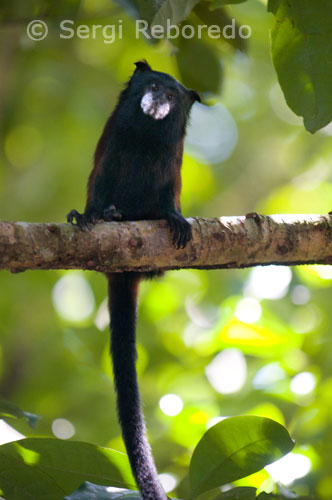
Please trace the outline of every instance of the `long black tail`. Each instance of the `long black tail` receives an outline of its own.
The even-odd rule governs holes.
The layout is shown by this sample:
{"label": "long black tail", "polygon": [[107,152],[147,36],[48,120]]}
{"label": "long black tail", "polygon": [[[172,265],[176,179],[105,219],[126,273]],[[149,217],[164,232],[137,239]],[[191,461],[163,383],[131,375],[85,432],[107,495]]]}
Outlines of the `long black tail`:
{"label": "long black tail", "polygon": [[118,414],[124,442],[126,447],[132,470],[144,500],[166,500],[167,497],[159,482],[156,469],[149,444],[147,440],[144,418],[141,408],[136,369],[136,334],[137,296],[140,277],[138,273],[125,272],[106,275],[109,282],[109,306],[111,318],[111,351],[117,399]]}

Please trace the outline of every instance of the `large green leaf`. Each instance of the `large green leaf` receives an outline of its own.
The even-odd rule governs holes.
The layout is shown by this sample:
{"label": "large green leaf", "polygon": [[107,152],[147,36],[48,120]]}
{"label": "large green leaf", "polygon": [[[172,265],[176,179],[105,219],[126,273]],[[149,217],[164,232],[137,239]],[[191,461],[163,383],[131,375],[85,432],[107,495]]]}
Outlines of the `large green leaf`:
{"label": "large green leaf", "polygon": [[217,8],[225,5],[232,4],[238,4],[246,2],[248,0],[212,0],[211,4],[211,8]]}
{"label": "large green leaf", "polygon": [[195,6],[201,0],[165,0],[156,14],[151,24],[154,25],[160,25],[166,28],[167,26],[167,19],[169,19],[171,25],[175,25],[179,23],[185,19],[190,13]]}
{"label": "large green leaf", "polygon": [[196,496],[211,489],[247,476],[258,471],[268,464],[278,459],[292,449],[294,444],[285,428],[273,420],[255,416],[241,416],[225,419],[207,431],[196,447],[191,460],[189,473],[192,496]]}
{"label": "large green leaf", "polygon": [[222,67],[221,62],[213,48],[201,40],[193,39],[182,39],[180,43],[179,49],[176,54],[176,57],[182,82],[188,87],[203,92],[213,92],[217,93],[220,89],[222,81]]}
{"label": "large green leaf", "polygon": [[157,2],[152,2],[148,0],[114,0],[119,6],[125,10],[128,14],[137,19],[145,19],[149,24],[154,17],[157,10]]}
{"label": "large green leaf", "polygon": [[[225,9],[218,9],[210,10],[210,5],[207,1],[202,1],[196,6],[194,10],[195,14],[203,21],[203,24],[207,24],[209,26],[217,25],[220,27],[221,33],[220,39],[226,42],[234,47],[243,51],[245,51],[247,44],[247,40],[239,35],[239,26],[235,23],[234,34],[234,38],[226,38],[222,35],[224,34],[223,28],[232,26],[232,19],[227,13]],[[228,28],[227,36],[229,36],[229,30]]]}
{"label": "large green leaf", "polygon": [[[77,490],[63,500],[122,500],[141,500],[142,497],[139,491],[135,491],[126,489],[123,489],[115,491],[110,491],[110,488],[108,487],[98,485],[88,482],[84,482]],[[243,496],[240,500],[246,500]]]}
{"label": "large green leaf", "polygon": [[233,488],[214,497],[213,500],[255,500],[256,498],[256,488],[252,487],[236,487],[238,488]]}
{"label": "large green leaf", "polygon": [[135,484],[130,472],[129,464],[126,455],[107,448],[100,447],[87,443],[45,438],[30,438],[6,444],[0,447],[0,487],[6,500],[49,500],[62,500],[66,494],[73,492],[84,480],[90,480],[103,485],[109,485],[121,487],[127,487],[128,483]]}
{"label": "large green leaf", "polygon": [[277,72],[279,81],[289,107],[298,115],[303,116],[305,127],[312,133],[328,124],[332,119],[332,101],[331,97],[332,79],[332,52],[331,37],[332,15],[332,0],[276,0],[270,0],[268,6],[269,11],[274,13],[276,17],[276,22],[271,35],[273,62]]}
{"label": "large green leaf", "polygon": [[279,6],[280,2],[280,0],[268,0],[268,8],[267,6],[268,12],[271,12],[275,14]]}
{"label": "large green leaf", "polygon": [[34,428],[41,416],[24,411],[17,406],[11,402],[7,400],[1,399],[0,402],[0,417],[3,418],[9,417],[14,418],[25,418],[30,426]]}

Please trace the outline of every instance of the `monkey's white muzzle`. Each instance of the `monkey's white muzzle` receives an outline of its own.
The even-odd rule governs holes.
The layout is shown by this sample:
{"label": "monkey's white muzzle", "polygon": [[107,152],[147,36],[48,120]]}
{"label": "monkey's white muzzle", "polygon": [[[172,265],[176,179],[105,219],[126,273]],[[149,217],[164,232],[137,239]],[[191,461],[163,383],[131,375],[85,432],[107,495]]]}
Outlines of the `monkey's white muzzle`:
{"label": "monkey's white muzzle", "polygon": [[160,120],[164,118],[169,114],[170,108],[170,103],[166,101],[167,102],[160,101],[159,99],[155,99],[153,93],[148,91],[143,97],[141,101],[141,107],[144,113],[150,116],[156,120]]}

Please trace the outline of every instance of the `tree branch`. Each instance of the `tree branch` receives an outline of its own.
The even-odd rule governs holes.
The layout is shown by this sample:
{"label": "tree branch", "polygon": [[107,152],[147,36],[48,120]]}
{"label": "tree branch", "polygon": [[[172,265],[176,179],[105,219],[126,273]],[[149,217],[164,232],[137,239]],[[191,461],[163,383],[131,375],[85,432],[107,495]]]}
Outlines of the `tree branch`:
{"label": "tree branch", "polygon": [[268,264],[278,264],[293,265],[313,263],[332,264],[332,215],[285,215],[263,216],[249,213],[246,217],[226,217],[207,219],[199,218],[189,219],[193,227],[193,239],[185,249],[175,249],[171,242],[171,236],[165,221],[147,221],[97,224],[90,230],[82,231],[77,227],[66,224],[47,223],[43,224],[19,222],[0,222],[0,269],[8,269],[15,273],[30,269],[85,269],[110,272],[130,270],[145,271],[155,269],[163,270],[185,268],[211,269],[216,268],[238,268]]}

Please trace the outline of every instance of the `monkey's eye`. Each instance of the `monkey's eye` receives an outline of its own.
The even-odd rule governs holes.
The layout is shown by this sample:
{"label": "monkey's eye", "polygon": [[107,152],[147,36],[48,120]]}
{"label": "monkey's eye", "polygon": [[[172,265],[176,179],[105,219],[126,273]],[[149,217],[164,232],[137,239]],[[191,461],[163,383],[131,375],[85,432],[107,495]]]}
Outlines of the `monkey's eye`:
{"label": "monkey's eye", "polygon": [[157,84],[152,84],[151,89],[154,93],[155,92],[159,90],[159,85]]}
{"label": "monkey's eye", "polygon": [[172,94],[167,94],[166,97],[169,102],[173,102],[175,100],[175,96]]}

